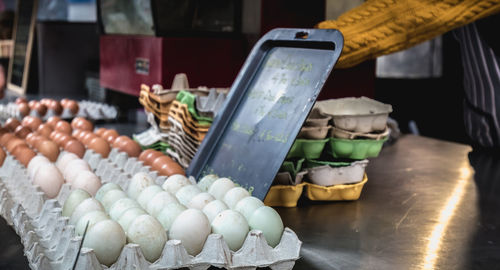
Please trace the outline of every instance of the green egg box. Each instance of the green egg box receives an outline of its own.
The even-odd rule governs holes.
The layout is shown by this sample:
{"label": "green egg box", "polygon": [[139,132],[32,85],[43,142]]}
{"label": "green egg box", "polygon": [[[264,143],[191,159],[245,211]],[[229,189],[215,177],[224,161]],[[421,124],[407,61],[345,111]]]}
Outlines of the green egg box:
{"label": "green egg box", "polygon": [[323,150],[325,146],[329,139],[320,140],[300,139],[296,139],[289,152],[286,159],[297,157],[309,159],[316,159],[320,157]]}
{"label": "green egg box", "polygon": [[291,177],[294,178],[296,177],[297,173],[301,171],[303,164],[305,160],[306,159],[302,158],[296,161],[288,160],[283,162],[283,163],[280,169],[281,172],[286,172],[290,173]]}
{"label": "green egg box", "polygon": [[355,139],[353,140],[336,138],[331,137],[333,138],[329,138],[329,146],[328,150],[334,158],[347,158],[356,160],[360,160],[372,157],[377,157],[380,152],[384,142],[389,138],[387,137],[383,138],[379,140],[361,139]]}
{"label": "green egg box", "polygon": [[206,117],[199,115],[196,109],[195,103],[196,97],[194,94],[184,90],[180,90],[176,97],[176,99],[180,102],[185,104],[188,106],[188,110],[192,116],[192,117],[196,119],[200,124],[209,125],[212,123],[213,119],[209,117]]}

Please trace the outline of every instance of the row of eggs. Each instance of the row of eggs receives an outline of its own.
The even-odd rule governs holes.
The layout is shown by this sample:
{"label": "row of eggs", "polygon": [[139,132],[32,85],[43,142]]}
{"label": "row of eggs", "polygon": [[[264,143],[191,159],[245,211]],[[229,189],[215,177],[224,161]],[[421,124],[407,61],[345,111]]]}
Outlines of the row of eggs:
{"label": "row of eggs", "polygon": [[107,183],[98,190],[94,197],[82,190],[74,190],[69,196],[64,204],[63,215],[70,217],[70,224],[76,225],[76,233],[82,236],[87,225],[87,231],[83,246],[94,249],[99,262],[109,265],[115,262],[126,242],[139,244],[146,259],[153,262],[159,258],[167,239],[179,239],[190,255],[196,255],[201,251],[207,238],[210,233],[221,234],[231,250],[236,251],[240,249],[250,229],[257,229],[262,231],[269,245],[274,247],[279,243],[284,228],[279,214],[273,209],[264,205],[260,200],[252,196],[244,189],[236,186],[231,180],[210,175],[205,177],[195,186],[183,175],[171,175],[160,188],[146,173],[138,173],[133,176],[126,192],[114,183]]}

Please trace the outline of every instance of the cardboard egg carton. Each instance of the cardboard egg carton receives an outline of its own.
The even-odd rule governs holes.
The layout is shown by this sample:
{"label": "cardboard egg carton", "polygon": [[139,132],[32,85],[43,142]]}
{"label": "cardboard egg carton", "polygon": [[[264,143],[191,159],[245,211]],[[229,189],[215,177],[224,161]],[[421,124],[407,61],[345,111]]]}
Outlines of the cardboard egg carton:
{"label": "cardboard egg carton", "polygon": [[208,96],[204,97],[205,96],[196,96],[196,108],[200,115],[208,117],[214,118],[222,107],[226,99],[226,93],[219,93],[214,89],[210,89]]}
{"label": "cardboard egg carton", "polygon": [[116,119],[118,115],[117,109],[113,106],[102,103],[95,102],[91,101],[83,100],[79,102],[79,110],[77,116],[85,117],[91,120],[109,120]]}
{"label": "cardboard egg carton", "polygon": [[5,120],[9,118],[16,118],[20,119],[22,118],[18,109],[17,104],[10,102],[11,103],[4,104],[0,104],[0,118],[1,120]]}
{"label": "cardboard egg carton", "polygon": [[[281,241],[275,248],[269,247],[261,231],[253,230],[249,232],[241,249],[236,252],[230,250],[221,235],[215,234],[209,235],[201,252],[195,256],[189,255],[179,240],[168,240],[160,258],[155,262],[151,263],[145,260],[139,246],[135,244],[127,244],[123,249],[117,261],[109,268],[99,263],[93,249],[81,248],[82,238],[75,235],[74,226],[68,224],[68,218],[62,216],[62,207],[71,190],[68,184],[64,184],[56,199],[47,199],[37,186],[32,185],[28,177],[25,167],[18,162],[9,155],[0,169],[0,213],[13,228],[20,237],[31,269],[38,270],[52,269],[57,270],[75,269],[79,270],[90,269],[102,270],[107,269],[175,269],[185,267],[192,269],[207,269],[211,266],[229,269],[255,269],[259,267],[267,267],[278,270],[292,269],[295,262],[299,257],[301,242],[292,230],[285,228]],[[135,158],[130,158],[125,154],[114,149],[107,160],[90,150],[86,152],[84,158],[104,182],[113,182],[121,185],[125,190],[131,175],[139,171],[149,171],[149,167],[145,167]],[[159,185],[165,180],[152,173]]]}

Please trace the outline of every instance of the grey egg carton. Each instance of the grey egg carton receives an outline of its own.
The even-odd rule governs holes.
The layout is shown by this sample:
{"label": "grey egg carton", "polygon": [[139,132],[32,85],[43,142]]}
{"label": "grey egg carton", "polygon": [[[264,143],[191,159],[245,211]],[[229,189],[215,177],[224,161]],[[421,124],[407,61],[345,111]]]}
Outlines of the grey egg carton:
{"label": "grey egg carton", "polygon": [[0,118],[1,120],[5,120],[12,117],[15,118],[21,119],[22,118],[18,109],[17,104],[10,102],[11,103],[4,104],[0,104]]}
{"label": "grey egg carton", "polygon": [[117,109],[113,106],[108,105],[103,103],[96,102],[84,100],[79,101],[79,110],[77,116],[85,117],[92,120],[109,120],[116,119],[118,115]]}
{"label": "grey egg carton", "polygon": [[358,161],[352,162],[349,166],[333,167],[326,165],[310,168],[306,169],[308,178],[312,183],[323,186],[328,186],[344,184],[350,184],[357,183],[363,180],[363,177],[365,173],[365,169],[369,161],[365,159],[365,160]]}
{"label": "grey egg carton", "polygon": [[154,144],[160,141],[164,141],[159,131],[152,127],[138,134],[134,134],[134,138],[140,145],[145,146],[149,146]]}
{"label": "grey egg carton", "polygon": [[226,95],[223,93],[217,93],[217,89],[210,89],[208,96],[204,96],[198,95],[196,97],[196,108],[199,114],[203,116],[208,117],[214,118],[217,114],[224,103],[226,99]]}

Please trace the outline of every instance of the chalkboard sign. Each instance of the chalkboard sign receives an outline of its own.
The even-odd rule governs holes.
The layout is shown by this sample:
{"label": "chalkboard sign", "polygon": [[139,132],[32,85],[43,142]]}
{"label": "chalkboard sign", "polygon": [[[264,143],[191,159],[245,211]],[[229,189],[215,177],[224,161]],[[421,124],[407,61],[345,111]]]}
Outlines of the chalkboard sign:
{"label": "chalkboard sign", "polygon": [[14,24],[14,46],[9,67],[8,88],[22,95],[24,95],[26,91],[28,79],[28,74],[34,37],[35,25],[37,6],[37,0],[17,0],[17,7],[16,16]]}
{"label": "chalkboard sign", "polygon": [[198,179],[207,174],[216,174],[221,177],[228,177],[242,186],[252,191],[252,195],[263,199],[313,105],[322,87],[339,56],[343,45],[342,35],[337,30],[303,29],[276,29],[267,34],[257,43],[234,83],[224,107],[218,115],[188,169],[187,173]]}

